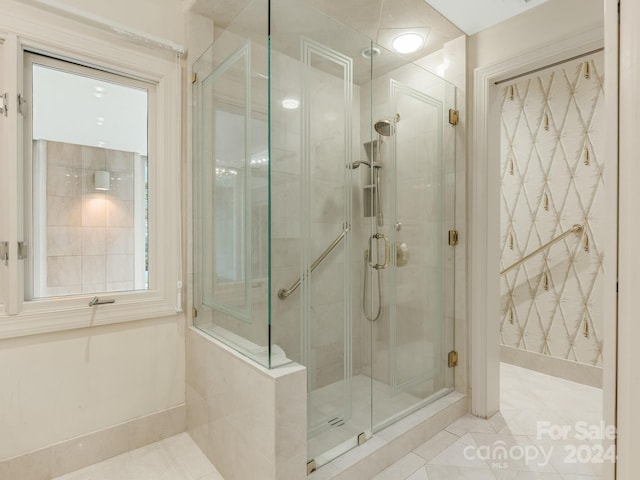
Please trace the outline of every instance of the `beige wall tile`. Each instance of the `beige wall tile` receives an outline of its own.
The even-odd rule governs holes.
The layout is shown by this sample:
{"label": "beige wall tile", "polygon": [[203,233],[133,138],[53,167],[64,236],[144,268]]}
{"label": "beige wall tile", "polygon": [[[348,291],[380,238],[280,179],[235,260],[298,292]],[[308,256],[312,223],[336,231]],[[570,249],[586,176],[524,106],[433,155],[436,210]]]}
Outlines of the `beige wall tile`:
{"label": "beige wall tile", "polygon": [[60,256],[58,257],[47,257],[47,285],[51,287],[59,287],[81,285],[81,256]]}
{"label": "beige wall tile", "polygon": [[47,226],[80,226],[82,219],[82,200],[78,197],[69,197],[47,196]]}
{"label": "beige wall tile", "polygon": [[81,150],[82,166],[83,170],[106,170],[106,150],[102,148],[85,146],[81,146]]}
{"label": "beige wall tile", "polygon": [[106,290],[104,290],[110,292],[125,291],[129,291],[134,289],[134,283],[135,282],[132,281],[128,282],[111,282],[107,283]]}
{"label": "beige wall tile", "polygon": [[129,428],[127,424],[122,424],[68,441],[53,446],[52,465],[52,476],[59,476],[112,457],[130,450]]}
{"label": "beige wall tile", "polygon": [[124,201],[109,197],[106,203],[106,226],[111,227],[133,227],[134,223],[134,205],[133,201]]}
{"label": "beige wall tile", "polygon": [[79,227],[51,226],[47,228],[47,256],[70,256],[81,255],[82,251],[82,229]]}
{"label": "beige wall tile", "polygon": [[2,461],[0,461],[0,479],[13,480],[49,480],[51,477],[51,467],[52,449],[49,447],[25,455]]}
{"label": "beige wall tile", "polygon": [[113,198],[125,201],[134,201],[134,193],[133,172],[111,172],[111,187],[108,194]]}
{"label": "beige wall tile", "polygon": [[82,170],[64,166],[51,165],[47,167],[47,195],[66,196],[80,196],[82,191]]}
{"label": "beige wall tile", "polygon": [[115,254],[134,254],[134,228],[122,227],[108,227],[105,232],[106,240],[106,253],[110,255]]}
{"label": "beige wall tile", "polygon": [[102,227],[82,227],[82,255],[104,255],[106,252],[106,229]]}
{"label": "beige wall tile", "polygon": [[45,291],[42,296],[45,297],[49,297],[70,295],[74,295],[82,292],[82,286],[79,284],[75,285],[59,287],[47,287]]}
{"label": "beige wall tile", "polygon": [[82,226],[85,227],[89,226],[94,227],[101,227],[105,226],[106,219],[105,194],[103,193],[96,193],[83,196],[82,201]]}
{"label": "beige wall tile", "polygon": [[[238,480],[246,478],[272,480],[276,479],[297,480],[298,476],[285,476],[297,470],[303,478],[306,459],[306,378],[304,369],[274,377],[259,367],[229,351],[229,349],[189,328],[187,336],[187,421],[190,434],[225,478]],[[204,423],[209,426],[205,432]]]}
{"label": "beige wall tile", "polygon": [[184,404],[179,406],[160,412],[136,419],[129,422],[129,435],[131,448],[134,449],[163,439],[184,432],[186,427],[186,409]]}
{"label": "beige wall tile", "polygon": [[81,147],[77,145],[65,143],[46,141],[47,155],[47,165],[52,166],[54,165],[68,167],[76,169],[80,169],[82,167],[81,154]]}
{"label": "beige wall tile", "polygon": [[134,255],[106,255],[106,279],[107,283],[124,282],[133,281],[134,271]]}
{"label": "beige wall tile", "polygon": [[82,258],[82,286],[91,285],[98,286],[102,285],[102,289],[98,288],[96,291],[104,290],[106,283],[106,260],[104,255],[84,255]]}
{"label": "beige wall tile", "polygon": [[134,160],[134,153],[107,149],[106,152],[107,170],[114,172],[133,172],[134,166],[133,162]]}

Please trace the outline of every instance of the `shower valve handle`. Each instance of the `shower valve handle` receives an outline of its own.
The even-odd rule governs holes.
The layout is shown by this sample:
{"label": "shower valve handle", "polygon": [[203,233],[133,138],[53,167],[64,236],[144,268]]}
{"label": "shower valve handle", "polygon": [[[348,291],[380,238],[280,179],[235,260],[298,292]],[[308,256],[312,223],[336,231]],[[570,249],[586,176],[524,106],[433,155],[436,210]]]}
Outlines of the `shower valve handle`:
{"label": "shower valve handle", "polygon": [[[375,269],[385,269],[389,266],[390,262],[390,244],[389,240],[387,236],[381,233],[376,233],[370,237],[369,242],[369,250],[370,266]],[[371,261],[373,249],[372,248],[372,243],[373,239],[380,240],[380,239],[384,240],[385,244],[385,259],[383,264],[378,263],[374,264]]]}

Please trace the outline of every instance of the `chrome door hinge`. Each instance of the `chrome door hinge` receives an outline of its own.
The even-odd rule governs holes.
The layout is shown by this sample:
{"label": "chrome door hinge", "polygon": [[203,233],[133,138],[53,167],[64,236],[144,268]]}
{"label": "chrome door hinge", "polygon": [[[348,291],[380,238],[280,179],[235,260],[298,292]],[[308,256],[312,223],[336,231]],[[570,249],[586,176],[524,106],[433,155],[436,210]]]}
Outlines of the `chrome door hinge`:
{"label": "chrome door hinge", "polygon": [[367,442],[367,436],[365,432],[361,432],[357,437],[357,445],[360,446]]}
{"label": "chrome door hinge", "polygon": [[8,116],[8,95],[9,94],[5,93],[4,94],[0,94],[0,114],[3,114],[5,117]]}
{"label": "chrome door hinge", "polygon": [[0,244],[0,260],[3,260],[5,266],[8,266],[9,254],[9,243],[6,241],[1,241]]}
{"label": "chrome door hinge", "polygon": [[450,351],[448,355],[448,367],[451,368],[456,367],[458,364],[458,355],[457,351]]}
{"label": "chrome door hinge", "polygon": [[454,126],[458,125],[459,121],[459,111],[454,109],[449,109],[449,123]]}
{"label": "chrome door hinge", "polygon": [[26,103],[26,100],[22,94],[18,94],[17,99],[17,110],[19,114],[24,115],[23,107]]}
{"label": "chrome door hinge", "polygon": [[451,230],[450,229],[449,234],[448,242],[450,246],[454,246],[458,245],[459,239],[459,232],[456,230]]}
{"label": "chrome door hinge", "polygon": [[191,81],[192,84],[195,84],[197,81],[197,74],[196,72],[192,72]]}
{"label": "chrome door hinge", "polygon": [[198,311],[195,307],[193,308],[192,309],[192,318],[196,318],[198,315]]}

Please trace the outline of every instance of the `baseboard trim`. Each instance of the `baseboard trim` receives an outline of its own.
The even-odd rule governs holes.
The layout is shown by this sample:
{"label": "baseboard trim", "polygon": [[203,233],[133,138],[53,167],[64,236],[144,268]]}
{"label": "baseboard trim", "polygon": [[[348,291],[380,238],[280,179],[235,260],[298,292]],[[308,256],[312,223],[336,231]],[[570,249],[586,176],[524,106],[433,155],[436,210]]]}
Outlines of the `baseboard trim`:
{"label": "baseboard trim", "polygon": [[564,359],[522,350],[507,346],[501,344],[500,359],[502,362],[525,368],[556,377],[582,384],[598,388],[602,388],[602,368],[588,365]]}
{"label": "baseboard trim", "polygon": [[186,428],[185,403],[171,408],[141,417],[97,431],[39,449],[25,454],[0,461],[0,479],[41,480],[48,480],[85,467],[126,452],[183,432]]}

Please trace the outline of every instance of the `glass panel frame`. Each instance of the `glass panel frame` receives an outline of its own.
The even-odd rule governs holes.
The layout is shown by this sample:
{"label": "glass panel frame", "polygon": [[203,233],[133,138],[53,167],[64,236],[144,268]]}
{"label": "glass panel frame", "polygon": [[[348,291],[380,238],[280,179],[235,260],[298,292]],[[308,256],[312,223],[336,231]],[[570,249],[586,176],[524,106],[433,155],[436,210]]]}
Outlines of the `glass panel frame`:
{"label": "glass panel frame", "polygon": [[[270,368],[291,362],[280,349],[274,353],[270,340],[269,311],[270,307],[269,230],[270,226],[269,171],[268,45],[266,16],[268,1],[256,0],[240,13],[193,65],[196,80],[192,86],[193,106],[192,114],[193,122],[193,269],[194,275],[193,304],[197,312],[193,325],[265,367]],[[234,250],[237,254],[226,263],[225,271],[218,268],[218,280],[228,277],[226,283],[216,282],[215,243],[222,238],[214,230],[224,227],[225,216],[234,230],[218,253],[218,262]],[[216,205],[216,184],[229,187],[237,193],[226,205]],[[216,124],[216,116],[226,121],[226,125]],[[208,250],[214,252],[207,257],[203,252]],[[223,209],[233,209],[229,216]]]}
{"label": "glass panel frame", "polygon": [[[251,117],[248,75],[250,68],[250,45],[246,44],[231,55],[209,75],[201,80],[202,101],[211,108],[202,110],[202,129],[212,134],[202,136],[202,168],[200,178],[201,205],[212,207],[211,217],[203,217],[202,244],[212,246],[201,250],[203,270],[212,275],[202,275],[201,292],[202,304],[246,322],[251,323],[251,228],[246,211],[251,202],[250,171],[250,129],[247,123]],[[227,125],[219,126],[219,122],[226,113],[230,120],[239,119],[241,132],[238,136],[242,140],[237,151],[225,152],[225,148],[220,145],[227,138],[220,138],[219,133],[233,133],[221,131]],[[238,247],[237,252],[227,265],[219,266],[224,257],[230,255],[230,251],[219,251],[218,247]],[[229,187],[233,195],[231,201],[222,206],[218,203],[222,199],[219,189]],[[232,225],[223,225],[221,217],[223,210],[232,210]],[[234,69],[242,69],[240,73],[241,83],[240,88],[235,89]],[[222,267],[230,273],[226,275],[231,277],[228,282],[219,282]],[[223,244],[220,232],[232,234],[231,242]],[[219,89],[223,97],[216,91],[216,82],[223,83]],[[230,187],[226,184],[230,179],[235,180]],[[238,299],[239,303],[231,302],[230,299]],[[225,79],[227,73],[231,78]],[[213,251],[211,256],[206,254]]]}

